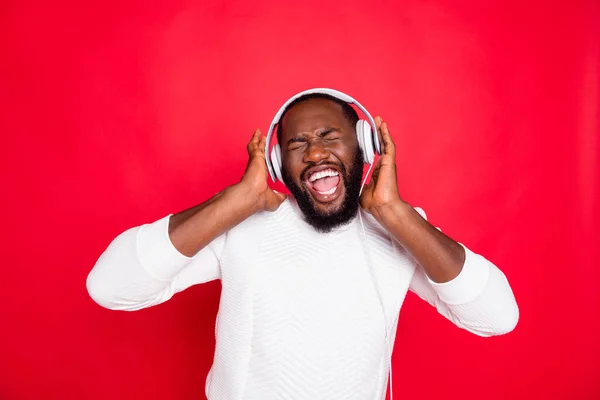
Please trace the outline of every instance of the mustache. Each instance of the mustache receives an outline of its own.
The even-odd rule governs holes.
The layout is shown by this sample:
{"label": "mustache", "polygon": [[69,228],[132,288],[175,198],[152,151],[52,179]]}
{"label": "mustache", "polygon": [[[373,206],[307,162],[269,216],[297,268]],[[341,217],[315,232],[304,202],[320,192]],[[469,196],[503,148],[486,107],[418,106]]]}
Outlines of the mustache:
{"label": "mustache", "polygon": [[341,163],[337,163],[329,161],[321,161],[323,162],[309,164],[301,173],[300,175],[301,179],[301,181],[305,181],[307,176],[308,170],[315,167],[320,166],[329,165],[334,166],[339,168],[343,175],[344,176],[348,175],[345,166]]}

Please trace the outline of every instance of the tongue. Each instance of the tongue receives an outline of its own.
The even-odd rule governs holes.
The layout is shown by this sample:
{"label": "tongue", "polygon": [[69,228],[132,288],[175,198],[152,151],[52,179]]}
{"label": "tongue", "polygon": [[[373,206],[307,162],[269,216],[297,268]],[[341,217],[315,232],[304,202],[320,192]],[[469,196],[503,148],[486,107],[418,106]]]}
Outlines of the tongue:
{"label": "tongue", "polygon": [[338,184],[340,179],[339,176],[334,176],[332,177],[325,177],[317,180],[313,182],[313,188],[318,191],[321,192],[325,192],[333,188],[334,187]]}

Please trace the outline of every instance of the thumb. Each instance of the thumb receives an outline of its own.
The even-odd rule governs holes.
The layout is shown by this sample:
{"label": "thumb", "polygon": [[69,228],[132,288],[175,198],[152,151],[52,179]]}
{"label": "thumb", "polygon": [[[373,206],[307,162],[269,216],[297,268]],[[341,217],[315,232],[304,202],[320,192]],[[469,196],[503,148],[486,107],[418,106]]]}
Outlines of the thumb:
{"label": "thumb", "polygon": [[272,212],[273,211],[277,210],[286,198],[286,196],[273,190],[270,190],[267,194],[267,200],[265,209]]}
{"label": "thumb", "polygon": [[283,202],[287,197],[285,194],[286,193],[280,193],[276,190],[273,190],[273,193],[275,193],[279,199]]}
{"label": "thumb", "polygon": [[370,196],[372,196],[373,189],[374,183],[372,179],[363,187],[359,200],[362,206],[366,204],[363,204],[368,202]]}
{"label": "thumb", "polygon": [[372,176],[367,183],[363,186],[363,193],[367,191],[373,190],[372,189],[374,185],[374,180]]}
{"label": "thumb", "polygon": [[273,191],[279,200],[281,204],[287,197],[284,193],[281,193],[275,190],[273,190]]}

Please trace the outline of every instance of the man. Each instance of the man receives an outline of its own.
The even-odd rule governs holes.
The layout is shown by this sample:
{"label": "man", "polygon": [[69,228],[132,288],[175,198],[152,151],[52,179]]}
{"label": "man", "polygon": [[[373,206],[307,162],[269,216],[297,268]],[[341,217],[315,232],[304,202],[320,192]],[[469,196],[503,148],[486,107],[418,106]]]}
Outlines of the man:
{"label": "man", "polygon": [[375,122],[383,149],[369,184],[360,192],[364,161],[355,130],[358,115],[350,105],[333,96],[320,93],[303,96],[290,103],[278,123],[283,180],[293,196],[287,197],[270,189],[265,156],[266,140],[257,129],[248,145],[249,162],[241,181],[196,207],[123,232],[109,246],[90,273],[87,284],[90,296],[99,304],[113,310],[135,310],[159,304],[192,285],[220,278],[222,286],[214,361],[205,387],[209,400],[274,399],[384,399],[399,311],[408,290],[412,290],[456,325],[482,337],[509,333],[518,321],[518,308],[506,277],[497,267],[427,223],[423,212],[408,205],[398,194],[394,144],[386,122],[377,116]]}

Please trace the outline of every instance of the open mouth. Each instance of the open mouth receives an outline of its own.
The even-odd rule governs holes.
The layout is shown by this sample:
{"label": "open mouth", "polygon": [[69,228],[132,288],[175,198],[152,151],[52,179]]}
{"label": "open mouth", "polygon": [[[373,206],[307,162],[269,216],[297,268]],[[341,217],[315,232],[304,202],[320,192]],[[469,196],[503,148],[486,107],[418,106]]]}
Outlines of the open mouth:
{"label": "open mouth", "polygon": [[308,173],[305,182],[307,186],[316,200],[323,203],[327,203],[332,201],[339,197],[341,190],[341,184],[342,180],[339,171],[329,166],[324,166]]}

